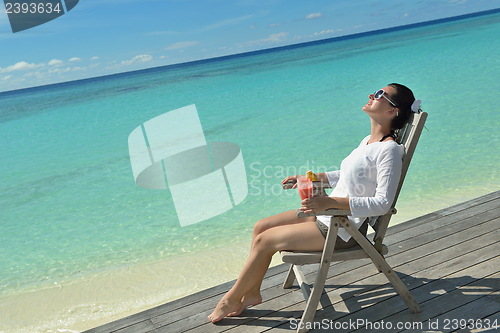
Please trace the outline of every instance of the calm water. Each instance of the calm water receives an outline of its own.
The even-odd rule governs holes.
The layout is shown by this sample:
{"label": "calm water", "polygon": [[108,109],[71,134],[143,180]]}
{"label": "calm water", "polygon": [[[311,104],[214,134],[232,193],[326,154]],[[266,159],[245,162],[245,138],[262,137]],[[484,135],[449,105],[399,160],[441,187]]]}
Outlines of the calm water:
{"label": "calm water", "polygon": [[[104,78],[35,90],[0,94],[0,208],[0,312],[1,332],[52,332],[79,331],[235,278],[245,259],[254,222],[265,216],[298,207],[298,194],[282,192],[279,181],[288,174],[311,169],[316,171],[339,166],[341,161],[369,132],[369,119],[361,110],[369,94],[391,82],[407,84],[422,101],[422,108],[430,114],[399,200],[396,223],[499,189],[499,144],[500,107],[498,103],[500,68],[500,13],[460,21],[220,61],[109,78]],[[127,141],[130,132],[144,122],[160,114],[195,103],[207,140],[233,142],[241,147],[248,177],[249,195],[241,204],[224,214],[188,227],[180,228],[169,191],[144,190],[135,185],[129,160]]]}

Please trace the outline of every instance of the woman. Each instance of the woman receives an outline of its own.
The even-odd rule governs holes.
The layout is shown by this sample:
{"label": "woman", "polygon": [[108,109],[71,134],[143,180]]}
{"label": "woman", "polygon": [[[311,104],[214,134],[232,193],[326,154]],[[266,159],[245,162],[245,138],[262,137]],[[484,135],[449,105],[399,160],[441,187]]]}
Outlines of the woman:
{"label": "woman", "polygon": [[[361,143],[342,163],[339,171],[317,174],[318,181],[330,182],[334,189],[328,197],[316,197],[302,200],[300,209],[306,213],[321,211],[332,208],[351,211],[349,219],[365,236],[368,223],[373,224],[378,216],[383,215],[389,210],[395,195],[401,172],[404,149],[394,141],[397,137],[396,132],[403,127],[410,117],[411,112],[419,112],[420,99],[416,101],[411,90],[402,85],[393,83],[369,96],[369,100],[362,110],[369,115],[371,122],[371,133]],[[246,307],[259,304],[262,300],[260,293],[260,286],[274,253],[283,250],[306,251],[322,251],[329,222],[329,217],[323,216],[297,217],[295,209],[257,221],[254,227],[250,254],[234,286],[221,299],[212,314],[207,317],[214,323],[225,317],[239,315]],[[357,244],[344,229],[339,229],[336,248],[347,248]],[[283,182],[294,181],[300,176],[289,176]]]}

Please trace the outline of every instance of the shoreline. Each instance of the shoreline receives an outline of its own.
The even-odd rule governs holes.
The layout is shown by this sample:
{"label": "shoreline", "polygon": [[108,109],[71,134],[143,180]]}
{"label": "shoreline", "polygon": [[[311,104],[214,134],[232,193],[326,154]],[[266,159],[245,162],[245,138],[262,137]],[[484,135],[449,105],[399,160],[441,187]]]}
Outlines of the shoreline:
{"label": "shoreline", "polygon": [[[250,239],[225,247],[221,247],[179,257],[163,259],[153,262],[119,267],[100,272],[94,272],[62,282],[56,286],[40,290],[7,296],[1,296],[0,310],[11,322],[6,325],[3,332],[52,332],[56,329],[61,332],[83,331],[148,309],[218,285],[236,279],[249,253]],[[427,214],[499,190],[491,188],[477,188],[473,190],[455,191],[437,201],[422,202],[419,206],[425,208],[417,212],[413,202],[402,202],[396,206],[399,211],[392,220],[390,227]],[[274,255],[271,267],[282,263],[279,255]],[[203,272],[203,276],[193,274],[193,272]]]}

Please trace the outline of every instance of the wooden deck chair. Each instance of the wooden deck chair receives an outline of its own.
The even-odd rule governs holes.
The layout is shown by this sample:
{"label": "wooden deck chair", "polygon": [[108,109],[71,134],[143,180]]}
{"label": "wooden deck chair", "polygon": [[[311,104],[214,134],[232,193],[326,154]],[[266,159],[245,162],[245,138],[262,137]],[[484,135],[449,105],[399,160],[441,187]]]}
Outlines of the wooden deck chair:
{"label": "wooden deck chair", "polygon": [[[380,216],[373,227],[375,231],[373,243],[364,236],[354,227],[350,224],[347,218],[349,211],[333,209],[316,213],[320,215],[328,215],[332,216],[324,247],[323,252],[297,252],[281,251],[282,262],[291,263],[290,269],[283,285],[284,289],[291,288],[296,277],[306,300],[306,306],[297,332],[307,332],[307,323],[312,323],[324,287],[327,275],[331,262],[366,258],[370,258],[379,271],[385,275],[402,298],[412,313],[421,312],[421,308],[404,284],[384,259],[383,255],[388,253],[387,247],[382,243],[392,215],[396,213],[395,205],[423,127],[428,113],[422,112],[418,114],[413,113],[408,123],[400,132],[399,143],[404,145],[405,153],[400,181],[392,207],[386,215]],[[344,250],[334,250],[337,234],[339,227],[345,228],[360,245]],[[320,263],[315,282],[311,290],[300,270],[299,265]],[[315,195],[326,195],[324,188],[329,186],[315,181]],[[308,216],[298,210],[299,216]],[[294,185],[286,184],[284,188],[290,188]]]}

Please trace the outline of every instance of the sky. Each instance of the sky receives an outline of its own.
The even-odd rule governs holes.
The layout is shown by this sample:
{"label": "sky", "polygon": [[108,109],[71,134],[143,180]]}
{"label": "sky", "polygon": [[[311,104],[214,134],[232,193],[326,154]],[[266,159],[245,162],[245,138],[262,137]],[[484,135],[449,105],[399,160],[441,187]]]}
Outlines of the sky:
{"label": "sky", "polygon": [[75,8],[58,18],[39,26],[21,32],[13,33],[4,7],[0,10],[0,92],[75,80],[248,52],[421,22],[499,8],[500,0],[423,0],[419,1],[397,0],[233,0],[81,0]]}

